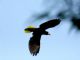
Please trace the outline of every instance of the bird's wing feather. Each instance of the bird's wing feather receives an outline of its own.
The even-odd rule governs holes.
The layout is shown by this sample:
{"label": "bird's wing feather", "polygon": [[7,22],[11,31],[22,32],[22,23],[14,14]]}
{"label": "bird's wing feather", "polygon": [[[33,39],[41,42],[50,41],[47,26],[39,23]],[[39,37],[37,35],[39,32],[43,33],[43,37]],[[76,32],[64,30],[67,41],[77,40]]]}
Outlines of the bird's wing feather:
{"label": "bird's wing feather", "polygon": [[33,56],[38,54],[36,53],[39,53],[40,47],[40,40],[41,36],[33,35],[34,36],[30,38],[29,43],[29,50],[30,52]]}
{"label": "bird's wing feather", "polygon": [[54,27],[60,23],[60,19],[52,19],[54,20],[50,20],[40,25],[40,28],[45,30],[46,29],[53,27]]}

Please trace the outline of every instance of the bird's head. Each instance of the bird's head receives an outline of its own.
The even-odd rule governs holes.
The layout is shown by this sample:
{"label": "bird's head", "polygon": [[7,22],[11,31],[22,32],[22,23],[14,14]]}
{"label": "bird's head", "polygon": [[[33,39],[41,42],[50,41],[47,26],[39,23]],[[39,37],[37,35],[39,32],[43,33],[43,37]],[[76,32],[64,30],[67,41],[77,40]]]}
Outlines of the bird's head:
{"label": "bird's head", "polygon": [[36,28],[33,26],[31,25],[26,28],[24,30],[25,33],[29,33],[33,32]]}

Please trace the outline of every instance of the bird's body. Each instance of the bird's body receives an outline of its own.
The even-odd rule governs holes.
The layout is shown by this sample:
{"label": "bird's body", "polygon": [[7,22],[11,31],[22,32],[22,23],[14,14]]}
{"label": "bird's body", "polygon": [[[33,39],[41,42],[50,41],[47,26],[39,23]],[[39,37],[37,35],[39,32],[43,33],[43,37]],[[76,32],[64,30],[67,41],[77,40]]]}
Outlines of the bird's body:
{"label": "bird's body", "polygon": [[[38,28],[36,28],[33,32],[33,37],[30,38],[29,45],[29,49],[31,54],[33,54],[33,56],[38,54],[36,53],[39,53],[40,47],[40,45],[41,35],[46,35],[46,31],[44,30],[42,30]],[[32,42],[32,43],[31,44],[31,42]]]}
{"label": "bird's body", "polygon": [[42,35],[48,35],[50,34],[46,31],[45,30],[49,28],[53,27],[59,24],[60,22],[60,20],[58,19],[53,19],[55,20],[51,20],[46,22],[42,24],[41,24],[39,28],[27,28],[24,30],[28,30],[32,32],[33,32],[33,36],[30,38],[29,43],[29,48],[30,52],[33,56],[38,54],[36,53],[39,53],[40,47],[40,40]]}

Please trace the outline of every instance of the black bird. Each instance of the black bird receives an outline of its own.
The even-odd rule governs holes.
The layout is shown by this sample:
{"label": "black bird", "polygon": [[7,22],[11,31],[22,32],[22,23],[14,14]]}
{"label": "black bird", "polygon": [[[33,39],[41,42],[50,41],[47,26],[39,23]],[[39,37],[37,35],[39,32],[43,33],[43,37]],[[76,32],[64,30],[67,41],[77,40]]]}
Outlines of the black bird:
{"label": "black bird", "polygon": [[72,27],[76,27],[78,31],[79,29],[80,31],[80,18],[75,17],[73,16],[71,21],[72,23]]}
{"label": "black bird", "polygon": [[39,28],[26,28],[25,31],[28,31],[33,32],[33,36],[30,38],[29,43],[29,47],[30,53],[34,56],[35,55],[36,56],[38,52],[39,54],[40,46],[40,41],[41,35],[48,35],[50,34],[46,31],[45,30],[49,28],[54,27],[60,23],[60,19],[54,19],[49,21],[48,21],[42,24],[41,24]]}

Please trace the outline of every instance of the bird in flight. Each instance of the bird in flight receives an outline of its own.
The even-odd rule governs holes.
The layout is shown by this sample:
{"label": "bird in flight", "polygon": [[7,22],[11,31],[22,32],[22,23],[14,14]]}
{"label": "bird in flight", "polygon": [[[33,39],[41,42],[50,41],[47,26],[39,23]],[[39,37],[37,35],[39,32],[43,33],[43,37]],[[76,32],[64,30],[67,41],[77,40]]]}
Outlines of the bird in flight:
{"label": "bird in flight", "polygon": [[34,35],[30,38],[29,43],[29,49],[30,53],[34,56],[35,55],[36,56],[38,52],[39,54],[40,46],[40,40],[42,35],[50,35],[46,30],[46,29],[54,27],[59,24],[61,20],[59,19],[52,19],[54,20],[50,20],[46,22],[41,24],[39,28],[26,28],[23,30],[33,32],[32,34]]}

